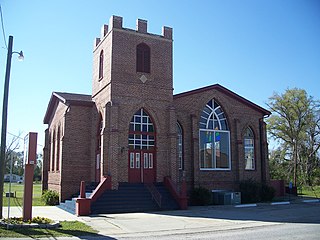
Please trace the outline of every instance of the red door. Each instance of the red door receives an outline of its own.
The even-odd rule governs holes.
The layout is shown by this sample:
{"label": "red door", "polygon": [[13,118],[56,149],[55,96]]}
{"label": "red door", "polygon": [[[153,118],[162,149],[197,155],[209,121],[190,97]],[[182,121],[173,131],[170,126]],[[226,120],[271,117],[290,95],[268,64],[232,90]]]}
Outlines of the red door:
{"label": "red door", "polygon": [[131,150],[133,151],[129,151],[129,182],[132,183],[150,183],[155,182],[155,155],[153,151],[143,150],[145,151],[139,150]]}

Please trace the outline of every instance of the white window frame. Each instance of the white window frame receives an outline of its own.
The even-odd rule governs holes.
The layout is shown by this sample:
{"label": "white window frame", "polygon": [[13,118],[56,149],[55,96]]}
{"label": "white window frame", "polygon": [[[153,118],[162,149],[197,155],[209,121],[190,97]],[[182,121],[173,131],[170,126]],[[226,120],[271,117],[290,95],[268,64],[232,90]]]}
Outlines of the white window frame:
{"label": "white window frame", "polygon": [[[199,148],[199,166],[200,170],[211,171],[230,171],[231,169],[231,156],[230,137],[230,131],[220,130],[201,129],[199,131],[199,147],[200,145],[201,136],[200,138],[201,131],[202,132],[212,132],[214,136],[216,132],[220,132],[227,133],[228,135],[228,146],[229,144],[228,151],[228,168],[217,168],[216,165],[217,163],[216,158],[216,154],[215,147],[213,149],[213,160],[212,158],[213,164],[213,168],[202,168],[201,165],[201,148],[200,146]],[[211,142],[214,143],[211,145],[215,146],[214,142],[216,141]]]}

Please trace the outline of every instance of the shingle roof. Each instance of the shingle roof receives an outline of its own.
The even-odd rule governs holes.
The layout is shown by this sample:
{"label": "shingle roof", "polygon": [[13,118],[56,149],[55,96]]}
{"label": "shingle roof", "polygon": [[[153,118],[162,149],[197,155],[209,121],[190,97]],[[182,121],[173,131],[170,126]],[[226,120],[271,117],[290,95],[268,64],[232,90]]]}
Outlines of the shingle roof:
{"label": "shingle roof", "polygon": [[92,102],[92,100],[91,95],[81,94],[70,93],[62,92],[53,92],[53,96],[54,95],[64,102]]}
{"label": "shingle roof", "polygon": [[63,103],[67,105],[78,105],[87,106],[91,106],[95,103],[92,100],[91,95],[81,94],[70,93],[62,92],[53,92],[50,99],[46,112],[44,119],[44,124],[48,124],[54,108],[57,101],[61,101]]}

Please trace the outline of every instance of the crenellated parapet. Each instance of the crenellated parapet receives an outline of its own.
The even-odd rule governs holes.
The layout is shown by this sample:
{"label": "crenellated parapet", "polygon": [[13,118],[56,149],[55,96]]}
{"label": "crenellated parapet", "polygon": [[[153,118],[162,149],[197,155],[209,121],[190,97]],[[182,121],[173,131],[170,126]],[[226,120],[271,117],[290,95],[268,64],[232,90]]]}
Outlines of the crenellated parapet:
{"label": "crenellated parapet", "polygon": [[162,34],[160,35],[149,33],[148,34],[147,26],[148,28],[147,20],[139,19],[136,20],[136,29],[132,29],[124,28],[123,25],[123,18],[120,16],[113,16],[115,15],[111,16],[109,21],[109,25],[104,24],[101,28],[101,34],[99,38],[95,38],[94,43],[94,48],[98,46],[99,44],[108,34],[110,32],[114,29],[119,29],[131,31],[134,31],[141,34],[147,34],[160,37],[165,39],[172,40],[173,36],[173,30],[171,27],[163,26],[162,29]]}

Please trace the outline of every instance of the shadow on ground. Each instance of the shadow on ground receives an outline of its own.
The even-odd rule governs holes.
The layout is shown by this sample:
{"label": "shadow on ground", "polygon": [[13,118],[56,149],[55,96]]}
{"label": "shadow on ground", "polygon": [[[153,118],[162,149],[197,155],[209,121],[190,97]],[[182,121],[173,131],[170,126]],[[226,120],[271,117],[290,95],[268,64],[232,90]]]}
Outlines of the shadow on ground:
{"label": "shadow on ground", "polygon": [[[257,221],[270,222],[293,223],[301,223],[320,224],[320,203],[305,203],[300,199],[297,198],[289,204],[272,205],[269,203],[265,203],[259,204],[255,207],[237,207],[229,205],[225,206],[220,205],[198,206],[192,206],[187,210],[183,210],[163,212],[157,212],[152,214],[155,214],[182,217],[207,218],[229,220],[238,220]],[[312,200],[312,197],[307,199]],[[318,200],[315,197],[314,200]]]}

